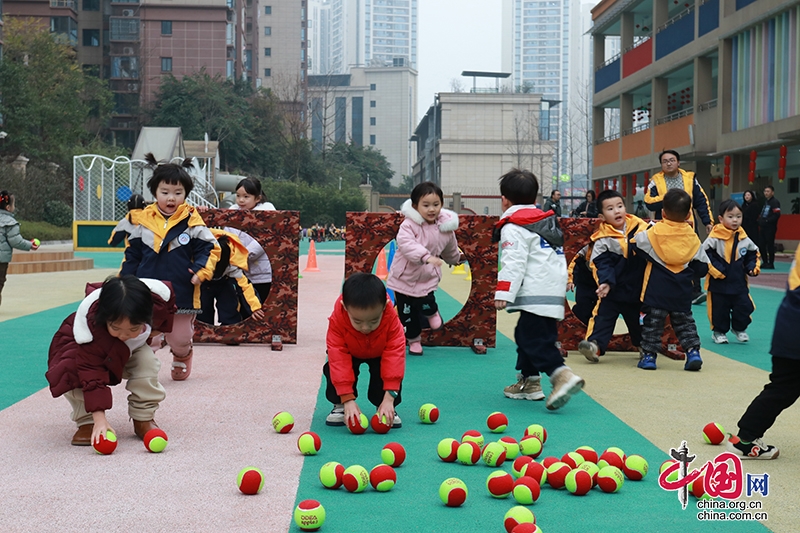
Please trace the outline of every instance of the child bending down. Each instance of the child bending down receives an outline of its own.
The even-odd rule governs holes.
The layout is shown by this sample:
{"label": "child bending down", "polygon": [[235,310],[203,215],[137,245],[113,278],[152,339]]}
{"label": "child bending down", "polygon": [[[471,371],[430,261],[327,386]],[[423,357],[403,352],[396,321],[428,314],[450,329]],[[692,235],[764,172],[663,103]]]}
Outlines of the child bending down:
{"label": "child bending down", "polygon": [[165,342],[169,344],[173,357],[171,376],[173,380],[181,381],[187,379],[191,373],[193,352],[192,343],[195,315],[201,313],[200,294],[200,285],[211,278],[221,249],[195,208],[185,202],[193,187],[193,181],[185,169],[191,167],[191,159],[184,160],[183,164],[159,164],[151,152],[144,157],[153,169],[153,174],[147,183],[148,188],[157,201],[144,208],[134,219],[137,225],[132,226],[120,273],[169,281],[175,293],[178,310],[172,331],[164,335]]}
{"label": "child bending down", "polygon": [[133,422],[135,434],[141,439],[151,429],[158,427],[154,421],[154,414],[165,397],[165,390],[158,380],[160,362],[148,344],[149,339],[160,332],[171,332],[175,310],[175,296],[167,284],[157,280],[147,279],[141,280],[133,276],[122,276],[107,279],[98,290],[89,284],[86,291],[91,291],[79,306],[77,311],[66,318],[50,343],[47,377],[53,397],[64,396],[72,408],[71,419],[79,426],[70,443],[77,446],[89,446],[108,430],[112,430],[104,412],[112,407],[111,387],[126,379],[126,388],[130,393],[128,397],[128,413]]}
{"label": "child bending down", "polygon": [[500,178],[501,205],[504,211],[495,230],[494,241],[499,241],[502,252],[495,299],[495,308],[521,312],[515,331],[515,341],[517,345],[517,382],[504,389],[504,396],[514,399],[540,400],[544,398],[540,381],[540,371],[550,376],[552,390],[546,401],[547,410],[556,410],[566,404],[571,396],[581,391],[585,382],[567,367],[556,344],[558,336],[557,322],[563,319],[567,279],[567,267],[562,248],[563,238],[553,211],[544,212],[534,206],[539,188],[537,178],[529,171],[514,169]]}
{"label": "child bending down", "polygon": [[441,279],[441,267],[444,262],[454,265],[463,261],[454,232],[458,226],[458,215],[454,212],[443,208],[443,192],[438,186],[430,182],[419,183],[412,191],[410,199],[404,202],[401,211],[405,216],[397,235],[397,248],[387,282],[387,287],[394,291],[399,316],[404,327],[410,355],[422,355],[421,332],[421,318],[425,316],[431,328],[435,330],[441,328],[443,323],[433,294]]}
{"label": "child bending down", "polygon": [[665,321],[668,315],[676,335],[686,353],[685,371],[697,371],[703,366],[699,350],[701,344],[691,310],[693,295],[693,281],[706,275],[708,271],[708,258],[695,232],[687,220],[691,210],[692,200],[688,193],[680,189],[670,189],[663,197],[663,219],[644,232],[638,233],[633,240],[636,247],[635,252],[640,253],[647,259],[642,290],[642,312],[644,316],[642,331],[642,357],[637,365],[640,369],[655,370],[657,354],[661,347]]}
{"label": "child bending down", "polygon": [[732,327],[732,331],[739,342],[747,342],[749,337],[745,330],[751,322],[751,315],[756,308],[749,294],[748,276],[757,276],[760,271],[759,265],[760,256],[759,249],[741,226],[743,214],[739,205],[733,200],[728,199],[720,204],[718,217],[721,224],[715,225],[703,245],[710,262],[709,267],[709,274],[706,281],[708,315],[712,330],[712,340],[717,344],[728,343],[727,332]]}
{"label": "child bending down", "polygon": [[800,320],[800,248],[798,248],[791,266],[786,293],[777,311],[770,353],[772,357],[772,371],[769,376],[769,382],[762,391],[750,404],[738,423],[738,435],[731,435],[726,443],[726,449],[743,459],[773,459],[779,457],[779,449],[775,446],[766,444],[761,440],[765,433],[775,422],[781,412],[795,403],[800,395],[800,349],[797,340],[796,330]]}
{"label": "child bending down", "polygon": [[341,426],[349,421],[356,422],[362,412],[356,401],[358,396],[357,385],[361,364],[367,364],[369,371],[368,400],[376,407],[379,417],[395,428],[401,427],[402,422],[395,409],[401,402],[401,390],[405,367],[405,340],[402,326],[382,281],[375,274],[357,273],[350,276],[343,285],[341,296],[337,299],[330,317],[326,340],[328,360],[322,369],[326,380],[326,397],[334,406],[326,420],[326,425]]}

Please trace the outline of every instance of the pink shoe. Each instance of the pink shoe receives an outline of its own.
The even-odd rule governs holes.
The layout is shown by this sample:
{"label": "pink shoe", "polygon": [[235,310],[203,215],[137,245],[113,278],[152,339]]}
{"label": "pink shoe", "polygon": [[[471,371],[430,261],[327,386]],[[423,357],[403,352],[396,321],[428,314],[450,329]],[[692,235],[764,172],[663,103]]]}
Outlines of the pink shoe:
{"label": "pink shoe", "polygon": [[173,359],[171,371],[171,376],[174,381],[182,381],[187,379],[191,373],[193,350],[190,350],[186,356],[182,357],[178,357],[173,352]]}
{"label": "pink shoe", "polygon": [[410,355],[414,355],[419,356],[423,355],[423,350],[421,342],[421,337],[417,337],[413,339],[408,339],[409,353]]}
{"label": "pink shoe", "polygon": [[443,321],[440,314],[437,312],[432,315],[427,317],[428,322],[432,330],[437,330],[441,329],[443,325]]}

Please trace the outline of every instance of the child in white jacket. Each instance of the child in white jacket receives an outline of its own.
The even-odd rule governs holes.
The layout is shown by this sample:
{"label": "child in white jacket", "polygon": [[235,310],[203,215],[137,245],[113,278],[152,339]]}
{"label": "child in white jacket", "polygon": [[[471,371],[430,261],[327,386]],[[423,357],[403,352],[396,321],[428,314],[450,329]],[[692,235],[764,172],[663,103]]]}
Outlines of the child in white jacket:
{"label": "child in white jacket", "polygon": [[398,247],[394,257],[386,286],[394,291],[398,313],[404,327],[410,355],[422,355],[421,332],[421,317],[425,316],[431,328],[435,330],[444,326],[433,294],[441,279],[441,265],[446,262],[450,265],[458,264],[464,260],[459,251],[454,231],[458,228],[458,215],[454,212],[443,208],[443,192],[438,186],[430,182],[419,183],[412,191],[410,199],[405,201],[401,209],[406,218],[401,224],[396,238]]}
{"label": "child in white jacket", "polygon": [[500,178],[501,201],[504,212],[496,226],[494,240],[499,241],[502,254],[495,299],[495,309],[521,312],[515,331],[518,358],[516,368],[519,372],[517,382],[504,389],[504,396],[514,399],[540,400],[544,398],[540,381],[540,370],[550,377],[552,390],[546,401],[547,410],[556,410],[568,402],[571,396],[582,390],[585,381],[576,375],[567,367],[556,344],[558,336],[557,322],[563,319],[567,279],[567,267],[562,248],[563,236],[553,212],[544,212],[534,206],[539,188],[537,178],[529,171],[513,169]]}

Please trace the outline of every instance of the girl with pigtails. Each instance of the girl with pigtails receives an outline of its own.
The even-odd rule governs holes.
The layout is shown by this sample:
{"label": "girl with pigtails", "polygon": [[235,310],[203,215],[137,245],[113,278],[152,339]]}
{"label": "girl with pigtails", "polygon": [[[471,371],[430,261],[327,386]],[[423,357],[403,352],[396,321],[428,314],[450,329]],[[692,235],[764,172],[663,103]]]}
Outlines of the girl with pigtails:
{"label": "girl with pigtails", "polygon": [[144,158],[153,170],[153,174],[146,184],[156,201],[143,209],[135,220],[137,224],[132,228],[121,270],[122,275],[134,275],[140,278],[151,278],[171,282],[175,295],[178,309],[171,332],[164,335],[164,342],[169,345],[173,356],[171,376],[173,380],[182,381],[190,376],[192,365],[192,343],[195,316],[201,312],[200,285],[211,278],[220,255],[220,248],[215,238],[195,208],[185,202],[194,185],[186,169],[192,166],[191,158],[185,159],[182,164],[166,163],[159,164],[152,153],[147,153]]}

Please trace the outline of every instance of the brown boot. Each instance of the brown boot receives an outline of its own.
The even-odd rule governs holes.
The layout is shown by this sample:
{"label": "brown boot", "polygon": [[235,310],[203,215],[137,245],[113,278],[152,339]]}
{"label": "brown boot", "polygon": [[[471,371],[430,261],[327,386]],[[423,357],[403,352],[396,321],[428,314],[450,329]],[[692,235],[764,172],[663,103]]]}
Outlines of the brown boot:
{"label": "brown boot", "polygon": [[191,372],[193,351],[191,348],[189,352],[185,357],[178,357],[173,352],[173,359],[171,371],[171,376],[173,380],[178,381],[186,380],[189,376]]}
{"label": "brown boot", "polygon": [[76,432],[73,436],[71,443],[74,446],[91,446],[91,437],[93,430],[93,424],[87,424],[85,425],[79,426]]}
{"label": "brown boot", "polygon": [[133,423],[135,435],[141,439],[144,439],[145,434],[150,430],[155,429],[159,427],[153,420],[145,421],[141,421],[133,420]]}

